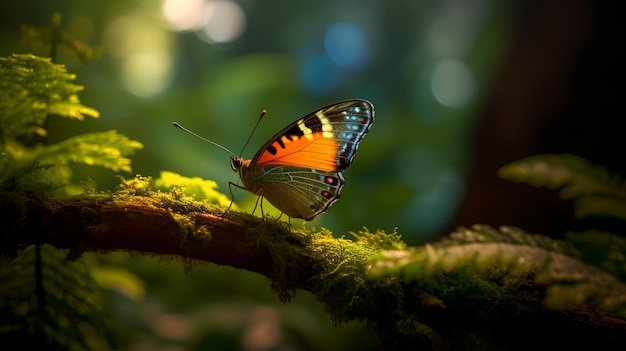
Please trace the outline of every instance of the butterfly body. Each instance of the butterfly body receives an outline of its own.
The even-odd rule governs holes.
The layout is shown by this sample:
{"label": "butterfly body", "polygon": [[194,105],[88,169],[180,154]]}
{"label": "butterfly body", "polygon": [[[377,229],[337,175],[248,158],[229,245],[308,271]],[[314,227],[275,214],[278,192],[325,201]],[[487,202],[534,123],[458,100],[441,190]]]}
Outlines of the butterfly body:
{"label": "butterfly body", "polygon": [[367,100],[354,99],[337,102],[324,107],[299,119],[286,127],[267,142],[250,161],[236,156],[230,157],[233,170],[238,171],[244,188],[254,194],[262,196],[278,209],[289,217],[310,220],[323,213],[339,199],[341,190],[345,182],[342,173],[351,165],[359,144],[374,123],[374,106]]}

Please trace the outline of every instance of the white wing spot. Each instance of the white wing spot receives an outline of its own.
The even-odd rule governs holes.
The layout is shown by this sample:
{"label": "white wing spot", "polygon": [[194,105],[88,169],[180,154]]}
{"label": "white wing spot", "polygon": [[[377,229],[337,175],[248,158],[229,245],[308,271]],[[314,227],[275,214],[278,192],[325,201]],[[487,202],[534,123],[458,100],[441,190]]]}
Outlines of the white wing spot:
{"label": "white wing spot", "polygon": [[297,123],[297,124],[299,128],[303,133],[304,137],[308,139],[308,140],[312,140],[313,139],[312,132],[313,134],[312,130],[305,125],[303,119],[300,119]]}
{"label": "white wing spot", "polygon": [[320,110],[316,114],[322,126],[322,137],[330,139],[334,138],[333,128],[332,125],[328,119]]}

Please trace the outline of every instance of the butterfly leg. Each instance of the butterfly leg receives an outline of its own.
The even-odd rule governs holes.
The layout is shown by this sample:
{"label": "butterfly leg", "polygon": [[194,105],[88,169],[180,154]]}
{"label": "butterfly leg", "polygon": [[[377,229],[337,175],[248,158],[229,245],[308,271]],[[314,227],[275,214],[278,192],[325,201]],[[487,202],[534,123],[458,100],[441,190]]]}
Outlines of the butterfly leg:
{"label": "butterfly leg", "polygon": [[262,220],[264,221],[265,220],[264,215],[264,213],[262,205],[263,199],[262,195],[259,195],[257,198],[256,203],[255,201],[255,206],[252,212],[253,213],[256,211],[257,207],[260,207]]}
{"label": "butterfly leg", "polygon": [[231,201],[228,207],[225,211],[220,217],[224,218],[227,213],[228,213],[232,206],[234,202],[234,197],[233,186],[236,188],[244,189],[245,191],[245,188],[235,183],[231,182],[229,182],[229,190],[231,197]]}
{"label": "butterfly leg", "polygon": [[[234,196],[233,187],[245,190],[247,191],[248,190],[244,187],[238,184],[231,182],[229,182],[229,189],[231,196],[231,202],[229,206],[222,216],[220,217],[224,217],[230,209],[231,208],[234,201]],[[252,213],[253,215],[256,210],[259,206],[261,210],[261,216],[264,222],[265,218],[264,219],[263,203],[263,196],[259,195],[255,204],[255,208],[254,206]]]}

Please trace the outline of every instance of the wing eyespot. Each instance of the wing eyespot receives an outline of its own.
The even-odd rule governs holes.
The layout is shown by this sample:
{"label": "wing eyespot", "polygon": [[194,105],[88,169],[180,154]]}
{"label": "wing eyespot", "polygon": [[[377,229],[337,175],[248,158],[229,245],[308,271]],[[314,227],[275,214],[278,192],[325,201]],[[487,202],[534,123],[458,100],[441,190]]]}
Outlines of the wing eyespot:
{"label": "wing eyespot", "polygon": [[333,197],[334,196],[333,193],[332,193],[328,191],[321,191],[320,193],[324,198],[328,199]]}
{"label": "wing eyespot", "polygon": [[339,183],[339,180],[337,178],[329,176],[325,176],[324,178],[324,182],[327,184],[331,185],[335,185]]}

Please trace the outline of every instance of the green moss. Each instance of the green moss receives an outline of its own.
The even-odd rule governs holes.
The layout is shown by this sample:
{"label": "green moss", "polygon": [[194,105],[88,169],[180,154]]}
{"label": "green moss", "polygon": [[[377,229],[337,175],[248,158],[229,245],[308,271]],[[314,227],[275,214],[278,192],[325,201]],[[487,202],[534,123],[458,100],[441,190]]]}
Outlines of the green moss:
{"label": "green moss", "polygon": [[197,177],[185,177],[173,172],[162,171],[159,178],[154,181],[154,185],[155,189],[167,191],[167,190],[174,191],[177,193],[192,196],[200,200],[207,200],[225,207],[231,205],[231,199],[227,196],[216,190],[218,186],[216,182],[211,180],[207,180]]}
{"label": "green moss", "polygon": [[237,220],[241,220],[249,236],[255,239],[255,245],[267,248],[272,259],[272,272],[270,277],[272,289],[277,292],[280,299],[285,302],[289,300],[295,293],[298,287],[299,275],[301,275],[299,262],[301,258],[307,256],[307,248],[311,239],[304,233],[299,231],[295,232],[290,231],[287,223],[280,221],[279,219],[267,217],[261,222],[254,217],[236,212],[232,212],[233,219]]}
{"label": "green moss", "polygon": [[[386,238],[384,232],[380,231],[375,234],[376,240],[369,240],[374,236],[364,235],[368,240],[351,241],[344,238],[335,238],[326,230],[311,234],[311,251],[317,263],[315,269],[317,273],[313,279],[315,286],[314,292],[332,318],[334,322],[338,324],[353,320],[364,320],[376,324],[380,323],[384,324],[390,322],[389,317],[404,313],[401,308],[404,295],[398,275],[390,275],[375,279],[371,279],[368,272],[371,264],[371,258],[379,249],[380,242],[388,242],[395,239],[392,237]],[[376,304],[371,303],[376,300]]]}
{"label": "green moss", "polygon": [[[196,201],[193,196],[186,195],[177,187],[173,187],[170,191],[164,192],[158,191],[153,189],[153,182],[151,177],[137,175],[131,179],[126,179],[120,176],[120,184],[113,196],[116,201],[137,203],[166,209],[173,213],[185,215],[194,212],[217,214],[223,212],[220,208],[206,201]],[[189,223],[182,223],[182,228],[187,228]]]}
{"label": "green moss", "polygon": [[116,201],[138,203],[168,210],[179,225],[182,234],[181,243],[183,246],[190,242],[194,245],[201,245],[205,246],[209,244],[211,240],[211,230],[205,226],[197,228],[194,222],[190,219],[189,214],[194,212],[215,214],[217,212],[221,212],[218,207],[205,201],[196,201],[193,196],[187,195],[183,192],[181,187],[172,187],[170,191],[166,192],[157,191],[153,190],[153,182],[151,177],[145,177],[137,174],[133,179],[125,179],[120,177],[121,181],[117,191],[113,195]]}
{"label": "green moss", "polygon": [[403,250],[408,246],[402,240],[400,235],[397,232],[397,228],[394,229],[394,232],[389,234],[381,230],[380,229],[373,233],[371,233],[368,229],[364,227],[362,231],[354,232],[350,233],[355,239],[358,243],[380,249],[385,250]]}

